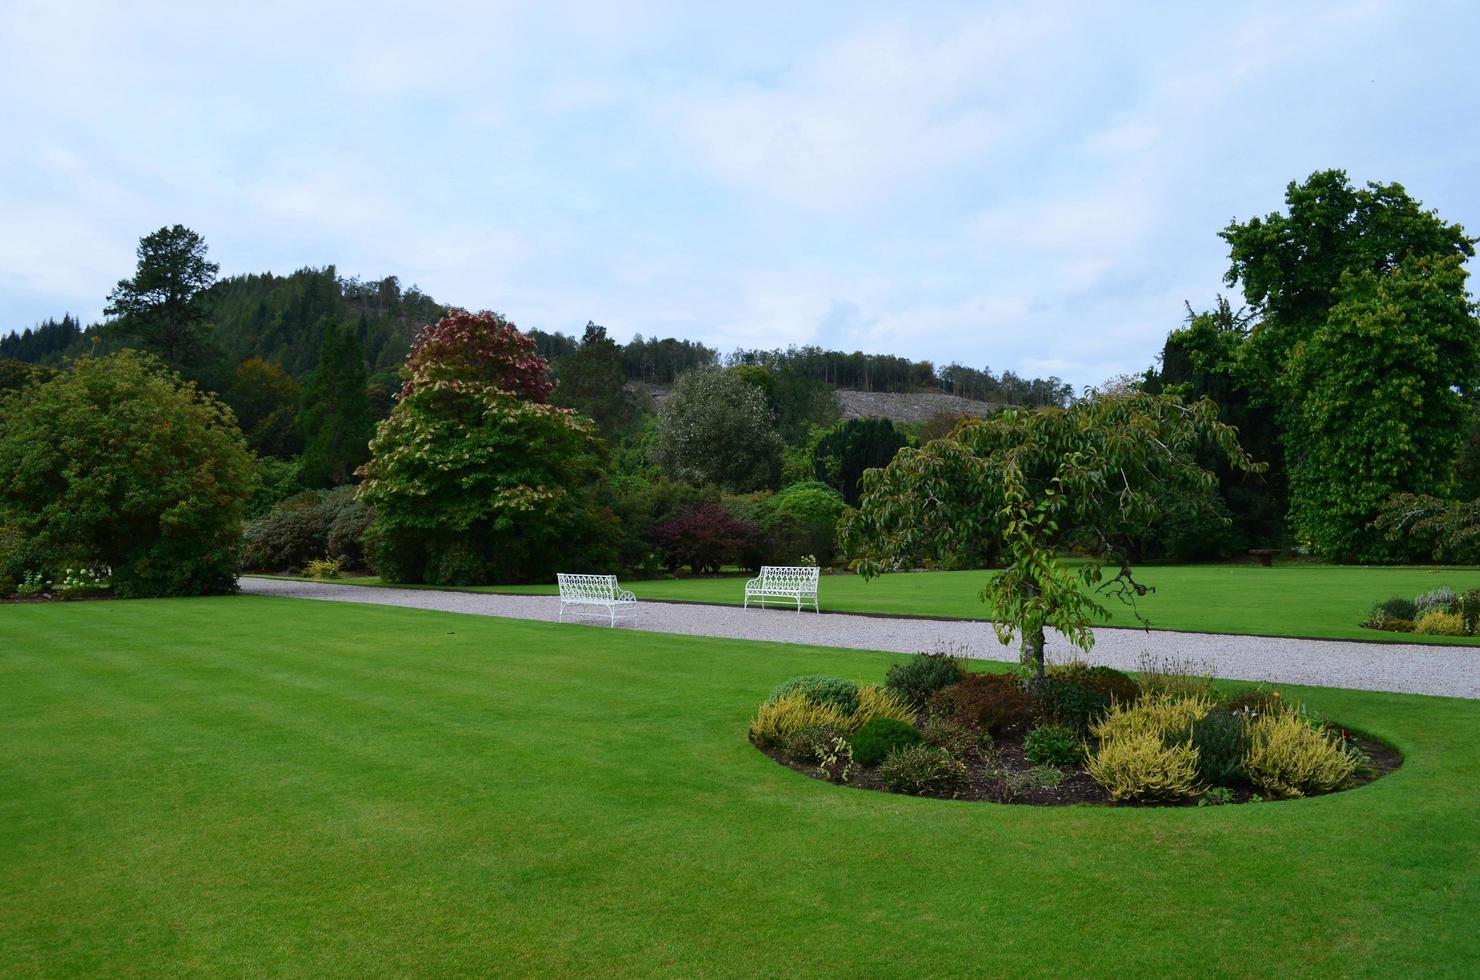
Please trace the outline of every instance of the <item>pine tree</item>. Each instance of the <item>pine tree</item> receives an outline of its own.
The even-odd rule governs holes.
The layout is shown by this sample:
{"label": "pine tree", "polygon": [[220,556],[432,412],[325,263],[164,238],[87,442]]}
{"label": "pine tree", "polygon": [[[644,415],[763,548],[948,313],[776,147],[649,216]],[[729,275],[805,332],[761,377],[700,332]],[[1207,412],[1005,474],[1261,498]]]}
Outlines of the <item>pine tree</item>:
{"label": "pine tree", "polygon": [[299,428],[308,439],[301,465],[301,481],[309,487],[332,487],[350,482],[357,467],[369,459],[369,442],[373,432],[367,392],[367,375],[363,348],[354,328],[331,322],[326,329],[317,366],[306,388],[300,413]]}

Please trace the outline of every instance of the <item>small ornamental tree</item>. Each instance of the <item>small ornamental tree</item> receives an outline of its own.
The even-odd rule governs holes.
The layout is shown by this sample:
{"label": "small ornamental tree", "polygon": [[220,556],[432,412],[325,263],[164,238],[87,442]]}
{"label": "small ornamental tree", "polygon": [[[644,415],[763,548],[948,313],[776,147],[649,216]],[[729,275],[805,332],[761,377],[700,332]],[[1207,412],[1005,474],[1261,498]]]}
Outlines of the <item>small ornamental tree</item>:
{"label": "small ornamental tree", "polygon": [[764,392],[730,369],[700,368],[682,373],[661,409],[654,460],[668,476],[698,485],[713,484],[732,492],[746,492],[774,486],[781,470],[783,443]]}
{"label": "small ornamental tree", "polygon": [[522,333],[510,322],[498,314],[488,311],[476,313],[454,308],[434,324],[423,329],[415,340],[405,363],[402,397],[409,396],[418,385],[444,380],[458,380],[491,385],[531,402],[544,403],[555,386],[548,376],[548,362],[536,352],[535,341]]}
{"label": "small ornamental tree", "polygon": [[[595,425],[572,411],[540,403],[549,391],[542,359],[530,353],[532,343],[499,317],[456,311],[423,331],[403,395],[371,441],[371,460],[362,470],[360,498],[376,512],[366,539],[380,575],[390,581],[465,584],[526,580],[550,575],[559,567],[602,567],[610,561],[606,520],[593,504],[593,488],[601,476]],[[469,348],[457,347],[457,337],[465,338]]]}
{"label": "small ornamental tree", "polygon": [[256,480],[252,461],[230,410],[182,381],[151,356],[128,351],[108,358],[79,358],[72,370],[44,383],[0,399],[0,525],[18,538],[0,575],[36,572],[50,576],[71,564],[110,566],[114,591],[125,597],[196,595],[236,591],[244,506]]}
{"label": "small ornamental tree", "polygon": [[702,503],[686,511],[673,520],[654,527],[649,535],[664,552],[671,570],[687,563],[695,573],[718,573],[724,565],[739,560],[741,554],[752,546],[760,533],[756,527],[733,517],[716,503]]}
{"label": "small ornamental tree", "polygon": [[[901,451],[887,467],[865,474],[862,504],[842,518],[842,544],[867,578],[942,555],[970,551],[973,541],[998,541],[1006,568],[994,575],[980,596],[994,611],[994,629],[1004,645],[1019,635],[1023,664],[1042,677],[1045,629],[1055,628],[1083,651],[1093,646],[1092,619],[1109,614],[1098,597],[1110,593],[1132,604],[1147,588],[1134,580],[1125,558],[1128,547],[1163,521],[1213,507],[1215,479],[1195,461],[1199,449],[1210,442],[1234,465],[1250,471],[1258,468],[1239,447],[1234,429],[1218,421],[1216,406],[1208,400],[1185,406],[1176,397],[1126,393],[1094,396],[1065,409],[1009,410],[991,418],[963,420],[950,436]],[[1090,558],[1077,566],[1064,565],[1058,555],[1071,549]],[[1119,564],[1119,573],[1107,582],[1102,574],[1105,563]]]}

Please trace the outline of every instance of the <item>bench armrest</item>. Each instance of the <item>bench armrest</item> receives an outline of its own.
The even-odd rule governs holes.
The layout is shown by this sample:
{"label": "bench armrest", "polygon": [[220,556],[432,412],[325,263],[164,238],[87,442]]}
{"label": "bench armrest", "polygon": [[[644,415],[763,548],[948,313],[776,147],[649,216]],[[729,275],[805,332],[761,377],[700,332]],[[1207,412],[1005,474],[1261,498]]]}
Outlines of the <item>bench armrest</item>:
{"label": "bench armrest", "polygon": [[629,601],[636,602],[636,595],[630,590],[620,590],[616,595],[616,601]]}

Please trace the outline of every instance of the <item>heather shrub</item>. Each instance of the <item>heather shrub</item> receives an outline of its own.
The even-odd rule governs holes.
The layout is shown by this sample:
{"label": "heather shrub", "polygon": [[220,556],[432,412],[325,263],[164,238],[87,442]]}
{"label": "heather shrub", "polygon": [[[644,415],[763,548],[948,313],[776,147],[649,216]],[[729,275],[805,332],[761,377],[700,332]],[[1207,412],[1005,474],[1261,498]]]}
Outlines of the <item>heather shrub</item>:
{"label": "heather shrub", "polygon": [[803,675],[786,680],[772,692],[768,701],[773,702],[791,694],[800,694],[817,704],[830,704],[849,716],[857,711],[859,706],[859,684],[854,681],[826,675]]}
{"label": "heather shrub", "polygon": [[847,733],[841,728],[825,725],[810,725],[794,731],[783,743],[783,754],[790,761],[800,764],[817,764],[832,756],[838,740],[847,738]]}
{"label": "heather shrub", "polygon": [[1459,600],[1459,610],[1462,618],[1463,628],[1466,635],[1473,635],[1480,631],[1480,589],[1470,589],[1460,595]]}
{"label": "heather shrub", "polygon": [[1342,743],[1295,712],[1279,712],[1256,717],[1249,725],[1250,744],[1244,764],[1247,777],[1263,793],[1274,798],[1291,798],[1331,791],[1347,780],[1355,771],[1357,760]]}
{"label": "heather shrub", "polygon": [[1102,720],[1091,726],[1091,733],[1103,741],[1134,735],[1149,735],[1157,739],[1172,737],[1185,737],[1193,723],[1205,717],[1213,707],[1214,702],[1210,696],[1190,697],[1178,697],[1166,694],[1147,694],[1132,705],[1117,704],[1111,707]]}
{"label": "heather shrub", "polygon": [[1419,634],[1447,636],[1466,636],[1462,615],[1457,612],[1447,612],[1438,607],[1433,607],[1421,615],[1414,625],[1414,632]]}
{"label": "heather shrub", "polygon": [[1209,665],[1202,661],[1143,653],[1138,659],[1138,681],[1143,692],[1176,696],[1200,697],[1213,697],[1214,689]]}
{"label": "heather shrub", "polygon": [[1064,726],[1079,732],[1087,731],[1090,725],[1104,715],[1111,700],[1099,690],[1084,683],[1078,678],[1049,674],[1038,680],[1032,685],[1035,719]]}
{"label": "heather shrub", "polygon": [[1459,605],[1457,597],[1453,589],[1446,587],[1440,587],[1419,595],[1414,599],[1415,612],[1413,617],[1416,621],[1421,620],[1426,613],[1432,611],[1437,611],[1453,613],[1458,612]]}
{"label": "heather shrub", "polygon": [[956,657],[942,652],[918,654],[904,663],[891,666],[886,676],[885,686],[905,701],[915,706],[923,706],[932,694],[961,680],[965,673]]}
{"label": "heather shrub", "polygon": [[959,758],[981,745],[979,734],[972,729],[950,718],[935,716],[929,718],[920,729],[923,741],[927,744],[944,749]]}
{"label": "heather shrub", "polygon": [[1058,787],[1064,780],[1063,770],[1052,765],[1036,765],[1029,769],[1004,773],[1003,784],[1008,796],[1012,797],[1034,789]]}
{"label": "heather shrub", "polygon": [[1067,725],[1050,723],[1036,725],[1025,737],[1023,745],[1024,755],[1029,761],[1039,765],[1058,766],[1076,765],[1083,758],[1084,749],[1077,730]]}
{"label": "heather shrub", "polygon": [[1157,731],[1146,728],[1122,730],[1103,738],[1098,748],[1087,760],[1086,767],[1093,778],[1105,788],[1113,800],[1175,800],[1199,795],[1202,791],[1197,772],[1198,751],[1188,742],[1167,744]]}
{"label": "heather shrub", "polygon": [[1369,616],[1369,621],[1385,621],[1398,619],[1409,620],[1415,619],[1417,615],[1417,608],[1414,601],[1405,597],[1395,596],[1375,604]]}
{"label": "heather shrub", "polygon": [[803,729],[815,727],[849,728],[849,718],[834,705],[814,702],[801,693],[795,691],[761,705],[750,727],[750,735],[758,745],[767,748],[785,744],[790,737]]}
{"label": "heather shrub", "polygon": [[865,766],[877,766],[889,753],[898,748],[918,744],[922,740],[920,732],[908,723],[890,718],[878,717],[870,720],[854,731],[850,739],[854,760]]}
{"label": "heather shrub", "polygon": [[929,699],[928,706],[930,715],[947,717],[996,737],[1024,729],[1032,717],[1033,699],[1020,680],[1015,675],[968,673],[957,683],[939,690]]}
{"label": "heather shrub", "polygon": [[897,749],[889,754],[879,766],[878,773],[881,782],[889,789],[906,794],[950,798],[960,795],[969,785],[968,771],[964,763],[943,749],[923,744],[918,744]]}
{"label": "heather shrub", "polygon": [[856,728],[875,719],[889,719],[910,724],[915,720],[915,712],[912,707],[885,688],[875,685],[863,685],[858,688],[858,705],[850,719],[850,728]]}
{"label": "heather shrub", "polygon": [[1135,701],[1142,693],[1140,685],[1129,674],[1104,665],[1091,665],[1077,660],[1066,664],[1048,667],[1047,674],[1099,692],[1104,696],[1106,701],[1127,703]]}
{"label": "heather shrub", "polygon": [[1215,710],[1191,724],[1190,743],[1198,751],[1197,774],[1200,781],[1211,786],[1228,786],[1242,779],[1244,762],[1251,742],[1245,716],[1224,710]]}

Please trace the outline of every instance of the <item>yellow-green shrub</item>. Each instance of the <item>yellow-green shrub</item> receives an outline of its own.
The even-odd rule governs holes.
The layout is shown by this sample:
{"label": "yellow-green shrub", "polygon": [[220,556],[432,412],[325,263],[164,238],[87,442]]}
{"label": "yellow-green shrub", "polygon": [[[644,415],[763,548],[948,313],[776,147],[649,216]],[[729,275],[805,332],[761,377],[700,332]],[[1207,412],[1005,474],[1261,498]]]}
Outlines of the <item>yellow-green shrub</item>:
{"label": "yellow-green shrub", "polygon": [[851,718],[833,704],[811,702],[803,693],[791,693],[761,705],[750,727],[750,735],[760,746],[767,747],[782,744],[797,731],[810,726],[827,726],[850,731],[854,726]]}
{"label": "yellow-green shrub", "polygon": [[1103,740],[1087,762],[1087,768],[1093,778],[1103,786],[1114,800],[1168,800],[1197,796],[1204,790],[1197,777],[1198,750],[1187,743],[1166,744],[1158,733],[1143,730],[1117,734]]}
{"label": "yellow-green shrub", "polygon": [[341,577],[342,572],[341,562],[335,559],[324,558],[309,561],[304,570],[304,575],[310,578],[331,579]]}
{"label": "yellow-green shrub", "polygon": [[1354,772],[1356,760],[1340,743],[1295,712],[1281,712],[1257,716],[1250,725],[1251,744],[1244,765],[1245,772],[1252,783],[1268,796],[1275,798],[1290,798],[1331,791],[1344,782]]}
{"label": "yellow-green shrub", "polygon": [[1462,614],[1446,612],[1438,609],[1434,609],[1422,615],[1414,624],[1413,632],[1420,634],[1448,636],[1466,636]]}
{"label": "yellow-green shrub", "polygon": [[1129,735],[1148,734],[1160,739],[1170,735],[1187,733],[1193,723],[1207,715],[1214,703],[1210,695],[1203,693],[1187,696],[1160,693],[1144,695],[1132,704],[1117,703],[1111,706],[1103,718],[1091,726],[1092,734],[1103,741]]}
{"label": "yellow-green shrub", "polygon": [[887,718],[913,725],[916,719],[916,712],[904,699],[885,688],[877,685],[860,685],[858,692],[858,708],[847,721],[846,727],[851,731],[876,718]]}

